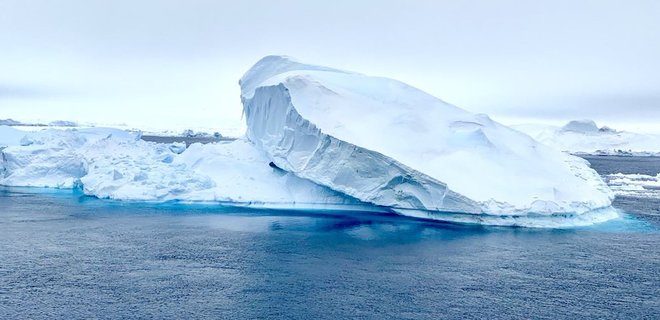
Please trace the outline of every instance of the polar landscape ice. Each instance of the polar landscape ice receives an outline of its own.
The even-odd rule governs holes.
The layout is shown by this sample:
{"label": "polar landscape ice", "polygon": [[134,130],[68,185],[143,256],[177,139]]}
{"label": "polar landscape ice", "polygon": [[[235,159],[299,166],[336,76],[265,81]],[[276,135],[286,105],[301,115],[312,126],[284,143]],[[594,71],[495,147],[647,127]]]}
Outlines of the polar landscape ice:
{"label": "polar landscape ice", "polygon": [[37,132],[26,132],[6,127],[0,127],[3,134],[14,137],[13,142],[3,149],[0,185],[13,186],[64,188],[81,187],[84,193],[101,198],[158,202],[175,200],[195,202],[219,202],[237,205],[296,208],[332,208],[337,205],[355,210],[371,207],[356,200],[269,166],[267,161],[249,142],[240,139],[229,143],[207,144],[194,144],[187,148],[182,143],[162,144],[140,140],[139,135],[120,130],[104,128],[59,130],[49,129]]}
{"label": "polar landscape ice", "polygon": [[656,134],[647,134],[616,130],[608,127],[598,127],[593,120],[574,120],[561,127],[556,126],[532,124],[515,125],[514,128],[529,135],[538,141],[551,147],[560,150],[576,154],[613,155],[633,155],[637,156],[660,155],[660,135]]}
{"label": "polar landscape ice", "polygon": [[601,222],[620,216],[611,206],[613,193],[586,161],[543,145],[526,135],[495,122],[485,115],[472,114],[398,81],[299,63],[287,57],[271,56],[261,60],[240,79],[247,133],[236,141],[205,144],[157,143],[140,140],[139,134],[108,128],[68,129],[27,132],[0,126],[2,161],[0,185],[66,188],[81,188],[86,195],[119,200],[206,202],[271,208],[357,210],[397,213],[408,216],[456,222],[543,227],[566,227]]}
{"label": "polar landscape ice", "polygon": [[366,202],[392,208],[401,213],[433,217],[436,212],[457,212],[477,214],[514,215],[569,213],[580,214],[610,206],[613,195],[598,175],[584,160],[546,147],[524,134],[493,121],[485,115],[474,115],[398,81],[299,63],[287,57],[271,56],[263,59],[247,72],[240,81],[247,126],[247,137],[279,167],[294,174]]}
{"label": "polar landscape ice", "polygon": [[641,174],[630,174],[616,173],[607,175],[604,177],[611,188],[617,196],[628,196],[636,198],[641,198],[660,199],[660,174],[655,175]]}

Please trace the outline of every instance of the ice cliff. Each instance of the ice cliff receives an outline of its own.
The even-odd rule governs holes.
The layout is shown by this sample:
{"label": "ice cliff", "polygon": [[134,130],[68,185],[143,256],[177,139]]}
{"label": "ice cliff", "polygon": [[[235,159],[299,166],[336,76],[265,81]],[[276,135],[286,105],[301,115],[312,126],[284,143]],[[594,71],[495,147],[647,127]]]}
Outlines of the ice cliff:
{"label": "ice cliff", "polygon": [[418,216],[433,217],[439,212],[453,212],[496,215],[563,214],[580,214],[610,206],[613,194],[586,161],[541,145],[528,136],[495,122],[485,115],[472,114],[398,81],[300,63],[287,57],[269,56],[259,61],[240,80],[242,101],[247,122],[247,138],[277,166],[298,176],[365,202],[392,208],[397,212]]}

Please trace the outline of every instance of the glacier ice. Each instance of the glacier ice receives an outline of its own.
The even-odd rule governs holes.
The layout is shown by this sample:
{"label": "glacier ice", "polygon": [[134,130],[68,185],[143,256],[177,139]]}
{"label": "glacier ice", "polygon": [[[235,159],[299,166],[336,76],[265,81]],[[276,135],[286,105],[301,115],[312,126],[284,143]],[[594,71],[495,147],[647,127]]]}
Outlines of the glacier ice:
{"label": "glacier ice", "polygon": [[593,120],[583,119],[585,120],[574,120],[569,122],[561,128],[562,131],[567,132],[590,133],[595,133],[599,131],[599,129],[596,124]]}
{"label": "glacier ice", "polygon": [[116,129],[98,128],[24,132],[0,126],[0,185],[69,188],[79,187],[87,195],[121,200],[208,202],[271,208],[362,210],[397,213],[409,216],[455,222],[542,227],[565,227],[595,223],[618,217],[618,212],[610,207],[612,193],[586,161],[544,146],[528,136],[497,123],[484,115],[475,115],[397,81],[300,63],[286,57],[270,56],[260,61],[244,75],[240,82],[247,129],[245,137],[232,142],[204,144],[160,143],[142,141],[139,135]]}
{"label": "glacier ice", "polygon": [[628,196],[636,198],[641,198],[660,199],[660,174],[653,175],[641,174],[629,174],[617,173],[615,174],[609,174],[604,177],[606,181],[613,191],[618,196]]}
{"label": "glacier ice", "polygon": [[281,170],[268,167],[269,161],[244,138],[232,142],[202,145],[198,143],[186,148],[181,143],[163,144],[139,140],[137,135],[114,129],[94,128],[75,130],[58,130],[52,129],[36,132],[28,132],[12,129],[13,137],[8,147],[3,150],[0,171],[0,185],[61,188],[81,187],[84,193],[98,197],[122,200],[159,201],[219,202],[260,207],[276,208],[365,210],[376,211],[382,210]]}
{"label": "glacier ice", "polygon": [[126,140],[136,140],[138,136],[122,130],[105,128],[61,130],[51,129],[35,132],[26,132],[11,128],[14,139],[2,152],[2,167],[1,184],[19,186],[69,188],[74,187],[87,168],[81,154],[83,148],[99,140],[113,137]]}
{"label": "glacier ice", "polygon": [[300,63],[283,56],[270,56],[261,60],[240,79],[242,101],[247,124],[247,137],[279,167],[298,176],[369,203],[390,207],[404,214],[434,216],[435,212],[459,212],[477,214],[513,215],[570,213],[579,214],[610,206],[613,197],[610,190],[586,161],[544,146],[526,135],[502,125],[483,115],[472,114],[398,81]]}
{"label": "glacier ice", "polygon": [[173,142],[169,147],[170,151],[174,152],[172,153],[180,154],[184,151],[186,150],[186,144],[182,142]]}
{"label": "glacier ice", "polygon": [[593,120],[574,120],[561,127],[548,125],[528,124],[516,125],[514,128],[529,135],[540,142],[558,150],[579,154],[638,155],[638,156],[655,155],[660,155],[660,135],[639,133],[615,130],[607,127],[598,127]]}
{"label": "glacier ice", "polygon": [[[0,172],[0,185],[66,188],[80,187],[85,194],[102,198],[137,201],[167,201],[206,202],[255,207],[293,209],[326,209],[350,211],[392,212],[389,208],[366,203],[280,169],[274,165],[269,165],[270,159],[245,138],[227,143],[193,144],[179,154],[171,150],[172,145],[138,140],[136,135],[110,129],[95,128],[87,130],[47,130],[39,132],[21,132],[16,134],[13,144],[3,150]],[[590,224],[618,217],[616,210],[596,210],[580,215],[538,216],[484,215],[399,210],[399,212],[410,216],[464,223],[476,223],[494,225],[512,225],[534,227],[567,227]]]}

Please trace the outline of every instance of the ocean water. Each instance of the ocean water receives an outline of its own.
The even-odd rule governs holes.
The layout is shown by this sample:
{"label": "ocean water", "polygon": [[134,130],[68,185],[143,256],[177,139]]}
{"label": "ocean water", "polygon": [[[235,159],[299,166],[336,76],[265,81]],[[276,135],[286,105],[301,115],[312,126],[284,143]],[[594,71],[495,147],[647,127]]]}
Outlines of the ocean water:
{"label": "ocean water", "polygon": [[[612,186],[615,191],[620,190],[625,190],[619,192],[614,202],[614,206],[654,224],[660,227],[660,157],[641,157],[619,156],[584,156],[584,158],[590,162],[592,167],[603,176],[605,180]],[[628,178],[628,181],[621,183],[613,183],[615,179],[621,178]],[[634,191],[624,191],[630,189]]]}
{"label": "ocean water", "polygon": [[660,315],[660,230],[652,199],[627,200],[616,204],[628,212],[623,218],[590,227],[566,229],[537,229],[456,225],[365,213],[269,211],[202,205],[126,203],[89,198],[76,191],[6,188],[0,189],[0,319],[166,318],[267,319],[463,319],[658,319]]}
{"label": "ocean water", "polygon": [[590,155],[586,155],[581,157],[590,162],[591,165],[599,174],[604,175],[620,173],[627,174],[633,174],[656,175],[660,173],[660,157],[653,156],[643,157],[622,156]]}

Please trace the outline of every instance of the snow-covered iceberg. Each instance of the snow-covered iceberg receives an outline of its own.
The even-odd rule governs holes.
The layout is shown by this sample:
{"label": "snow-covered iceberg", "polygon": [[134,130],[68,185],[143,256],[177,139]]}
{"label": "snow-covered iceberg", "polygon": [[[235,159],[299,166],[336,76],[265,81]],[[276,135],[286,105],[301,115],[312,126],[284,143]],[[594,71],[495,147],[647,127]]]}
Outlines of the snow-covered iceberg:
{"label": "snow-covered iceberg", "polygon": [[617,217],[618,213],[610,207],[612,193],[586,161],[542,145],[526,135],[494,122],[485,115],[474,115],[397,81],[300,63],[285,57],[272,56],[259,61],[240,81],[247,128],[246,137],[235,141],[205,144],[159,143],[141,140],[140,135],[116,129],[94,128],[19,132],[15,129],[0,127],[0,185],[69,188],[81,188],[86,195],[120,200],[209,202],[272,208],[363,210],[398,213],[410,216],[457,222],[544,227],[562,227],[592,224]]}
{"label": "snow-covered iceberg", "polygon": [[660,174],[653,175],[641,174],[630,174],[616,173],[614,174],[609,174],[604,177],[606,181],[616,195],[637,198],[660,199]]}
{"label": "snow-covered iceberg", "polygon": [[435,218],[442,212],[512,216],[522,215],[583,214],[610,206],[613,195],[595,171],[582,159],[548,148],[526,135],[495,122],[485,115],[475,115],[398,81],[300,63],[287,57],[269,56],[259,61],[240,80],[242,101],[247,122],[247,138],[277,166],[298,176],[365,202],[388,207],[402,214]]}
{"label": "snow-covered iceberg", "polygon": [[516,125],[514,128],[531,136],[540,142],[558,150],[579,154],[618,155],[635,155],[639,156],[652,155],[660,155],[660,135],[654,134],[647,134],[616,130],[608,127],[598,127],[593,120],[574,120],[561,127],[548,125],[528,124]]}
{"label": "snow-covered iceberg", "polygon": [[117,129],[101,128],[78,130],[63,130],[51,129],[35,132],[27,132],[11,128],[4,128],[1,133],[3,137],[9,137],[6,142],[8,146],[2,151],[2,163],[0,167],[3,173],[0,177],[3,185],[69,188],[73,187],[85,170],[85,163],[81,154],[83,147],[94,143],[99,140],[114,136],[120,139],[136,140],[136,135]]}
{"label": "snow-covered iceberg", "polygon": [[250,206],[276,208],[366,210],[375,211],[383,210],[357,200],[270,166],[268,160],[250,143],[243,138],[232,142],[202,145],[198,143],[186,148],[179,143],[161,144],[139,140],[139,135],[116,129],[99,128],[66,130],[49,129],[37,132],[28,132],[0,127],[0,133],[9,146],[3,150],[0,165],[0,185],[61,188],[81,187],[85,194],[109,199],[164,202],[165,201],[216,202]]}
{"label": "snow-covered iceberg", "polygon": [[[114,129],[94,128],[77,130],[58,130],[50,129],[38,132],[12,131],[13,139],[9,146],[3,150],[0,165],[0,185],[66,188],[81,188],[85,194],[102,198],[137,201],[169,201],[206,202],[255,207],[293,209],[328,209],[348,211],[392,212],[389,208],[366,203],[277,168],[265,155],[246,139],[240,139],[233,142],[206,144],[193,144],[187,148],[177,143],[170,144],[149,142],[138,139],[137,135]],[[582,215],[538,216],[504,216],[461,214],[446,212],[434,212],[433,218],[446,221],[495,225],[513,225],[535,227],[567,227],[591,224],[617,217],[616,210],[596,210]],[[420,211],[410,211],[409,215],[418,215]]]}

